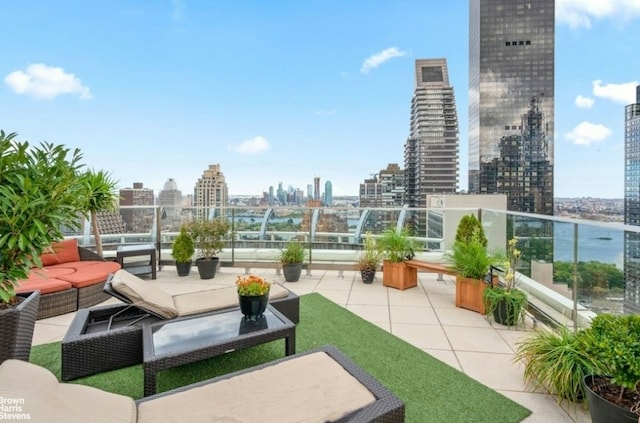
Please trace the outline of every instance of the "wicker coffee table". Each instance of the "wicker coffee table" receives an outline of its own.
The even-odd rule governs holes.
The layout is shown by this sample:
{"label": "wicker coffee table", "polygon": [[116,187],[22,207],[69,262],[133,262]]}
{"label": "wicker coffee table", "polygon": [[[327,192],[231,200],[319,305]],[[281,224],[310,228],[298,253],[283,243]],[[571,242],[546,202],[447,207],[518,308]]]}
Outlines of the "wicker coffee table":
{"label": "wicker coffee table", "polygon": [[238,308],[190,318],[170,321],[163,321],[155,324],[143,326],[143,358],[144,380],[144,397],[156,393],[156,378],[159,371],[221,355],[226,353],[280,339],[285,339],[285,356],[295,355],[295,324],[277,310],[272,305],[268,305],[263,318],[257,321],[246,321]]}

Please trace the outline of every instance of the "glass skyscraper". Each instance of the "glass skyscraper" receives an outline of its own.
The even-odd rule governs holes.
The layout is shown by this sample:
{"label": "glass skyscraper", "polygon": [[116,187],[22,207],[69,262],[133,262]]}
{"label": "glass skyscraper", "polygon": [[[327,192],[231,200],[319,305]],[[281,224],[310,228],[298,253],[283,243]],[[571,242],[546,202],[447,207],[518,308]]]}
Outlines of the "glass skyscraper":
{"label": "glass skyscraper", "polygon": [[469,47],[469,192],[481,194],[503,193],[508,196],[508,210],[553,215],[554,70],[555,8],[554,0],[469,0]]}
{"label": "glass skyscraper", "polygon": [[[625,153],[624,212],[625,224],[640,226],[640,85],[636,89],[636,102],[625,107]],[[628,313],[640,313],[640,236],[633,232],[625,232],[624,257],[625,292],[624,311]]]}

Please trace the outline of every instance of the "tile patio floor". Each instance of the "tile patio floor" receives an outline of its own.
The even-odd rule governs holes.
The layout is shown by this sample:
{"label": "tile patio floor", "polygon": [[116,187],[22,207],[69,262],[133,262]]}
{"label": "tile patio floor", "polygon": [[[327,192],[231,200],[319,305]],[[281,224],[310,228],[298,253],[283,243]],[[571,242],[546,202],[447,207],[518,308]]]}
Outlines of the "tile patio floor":
{"label": "tile patio floor", "polygon": [[[478,313],[454,307],[455,280],[444,275],[444,281],[437,281],[436,274],[420,273],[418,287],[403,291],[382,287],[380,272],[372,285],[366,285],[361,282],[359,272],[345,271],[342,278],[337,271],[313,270],[310,276],[303,271],[300,281],[293,283],[286,283],[281,275],[276,275],[274,269],[253,269],[255,273],[281,283],[299,295],[316,292],[367,320],[388,331],[531,410],[533,414],[524,421],[530,423],[590,422],[589,413],[580,406],[558,405],[555,398],[542,392],[529,392],[523,382],[521,365],[513,363],[512,358],[517,341],[527,336],[533,326],[533,319],[527,319],[526,328],[512,329],[491,323]],[[222,268],[213,280],[200,280],[195,267],[188,278],[178,278],[174,267],[164,266],[153,283],[173,294],[210,288],[212,284],[226,286],[234,284],[236,275],[244,273],[244,268]],[[34,335],[34,345],[62,340],[73,317],[73,313],[37,321]],[[106,303],[119,303],[114,298]]]}

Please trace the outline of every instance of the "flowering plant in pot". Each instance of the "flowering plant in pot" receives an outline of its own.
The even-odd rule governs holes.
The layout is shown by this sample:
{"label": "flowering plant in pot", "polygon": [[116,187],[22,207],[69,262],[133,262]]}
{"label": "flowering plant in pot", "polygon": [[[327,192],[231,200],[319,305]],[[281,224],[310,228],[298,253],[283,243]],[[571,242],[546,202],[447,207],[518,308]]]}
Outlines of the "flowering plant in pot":
{"label": "flowering plant in pot", "polygon": [[523,321],[528,300],[527,294],[523,291],[517,288],[517,269],[523,253],[517,248],[518,238],[513,238],[508,241],[506,258],[502,264],[503,279],[504,283],[488,287],[484,290],[483,297],[487,313],[493,314],[494,320],[498,323],[508,326],[515,326]]}
{"label": "flowering plant in pot", "polygon": [[362,280],[365,283],[372,283],[375,277],[376,271],[382,260],[383,254],[372,234],[369,232],[365,235],[363,251],[356,262],[356,269],[360,271]]}
{"label": "flowering plant in pot", "polygon": [[240,308],[242,313],[246,319],[257,319],[261,318],[267,306],[271,283],[267,282],[264,278],[253,274],[243,276],[238,276],[236,282]]}

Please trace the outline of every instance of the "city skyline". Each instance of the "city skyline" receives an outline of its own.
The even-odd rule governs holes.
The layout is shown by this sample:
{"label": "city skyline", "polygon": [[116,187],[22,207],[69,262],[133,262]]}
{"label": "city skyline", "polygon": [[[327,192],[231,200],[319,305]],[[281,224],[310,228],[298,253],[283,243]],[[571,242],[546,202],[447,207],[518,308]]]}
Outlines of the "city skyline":
{"label": "city skyline", "polygon": [[[438,56],[447,59],[451,87],[455,90],[460,128],[460,189],[467,189],[468,153],[468,2],[449,4],[390,2],[374,5],[360,1],[355,2],[210,4],[204,2],[172,0],[150,4],[118,1],[103,5],[74,1],[59,5],[30,1],[1,3],[0,13],[11,17],[0,31],[5,60],[0,66],[0,128],[34,144],[45,141],[81,148],[87,167],[109,171],[123,188],[139,182],[158,192],[169,177],[175,179],[183,193],[190,191],[207,165],[218,162],[226,177],[230,195],[258,195],[280,181],[302,189],[316,176],[333,182],[333,196],[357,195],[359,184],[390,163],[403,163],[403,147],[409,135],[409,105],[414,89],[414,60]],[[640,15],[640,2],[609,1],[604,8],[599,1],[556,0],[555,187],[554,197],[581,197],[622,198],[624,185],[624,106],[634,102],[640,61],[634,50],[638,35],[633,30]]]}

